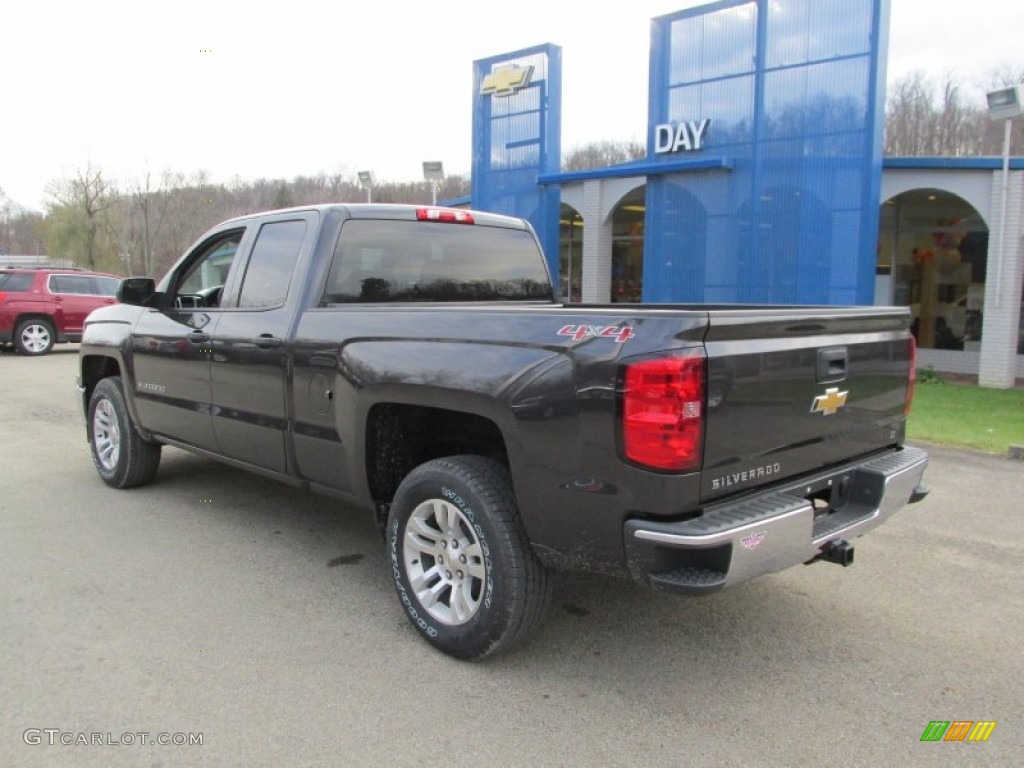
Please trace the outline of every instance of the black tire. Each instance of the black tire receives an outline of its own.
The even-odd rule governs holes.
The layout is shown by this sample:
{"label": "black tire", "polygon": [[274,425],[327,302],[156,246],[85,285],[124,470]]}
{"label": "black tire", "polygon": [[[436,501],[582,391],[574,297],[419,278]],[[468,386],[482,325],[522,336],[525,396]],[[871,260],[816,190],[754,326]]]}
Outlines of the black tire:
{"label": "black tire", "polygon": [[109,486],[121,489],[140,486],[150,483],[158,470],[161,454],[161,445],[144,439],[137,431],[128,413],[120,377],[109,377],[101,380],[96,386],[90,399],[88,414],[88,435],[93,460],[100,478]]}
{"label": "black tire", "polygon": [[[551,591],[547,572],[530,547],[520,520],[507,468],[493,461],[475,456],[455,456],[428,461],[410,472],[400,485],[392,503],[388,523],[388,551],[398,598],[414,627],[432,646],[457,659],[476,660],[508,650],[524,640],[540,623]],[[433,591],[434,601],[425,605],[423,596]]]}
{"label": "black tire", "polygon": [[55,332],[52,323],[43,318],[21,320],[16,327],[14,338],[14,343],[18,351],[23,354],[33,356],[44,355],[50,352],[55,342]]}

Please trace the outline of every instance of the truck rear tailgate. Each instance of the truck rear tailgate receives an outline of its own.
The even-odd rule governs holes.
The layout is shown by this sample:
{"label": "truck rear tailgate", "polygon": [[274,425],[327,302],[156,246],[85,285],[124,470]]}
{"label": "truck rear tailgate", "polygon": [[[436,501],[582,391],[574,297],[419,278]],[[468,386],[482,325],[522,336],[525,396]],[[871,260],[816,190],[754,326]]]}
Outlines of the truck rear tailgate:
{"label": "truck rear tailgate", "polygon": [[709,329],[705,340],[708,359],[707,412],[701,494],[704,502],[785,479],[902,443],[911,351],[908,310],[889,308],[715,308],[709,312]]}

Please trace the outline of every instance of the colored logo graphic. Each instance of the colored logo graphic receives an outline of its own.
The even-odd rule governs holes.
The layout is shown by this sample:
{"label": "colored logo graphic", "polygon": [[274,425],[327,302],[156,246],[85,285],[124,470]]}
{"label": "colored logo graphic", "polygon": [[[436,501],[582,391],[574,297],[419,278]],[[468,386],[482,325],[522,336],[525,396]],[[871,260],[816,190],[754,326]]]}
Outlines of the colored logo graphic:
{"label": "colored logo graphic", "polygon": [[751,534],[741,539],[741,544],[745,549],[752,550],[756,548],[765,540],[767,533],[762,531]]}
{"label": "colored logo graphic", "polygon": [[838,388],[827,388],[825,394],[815,397],[811,410],[812,413],[821,413],[826,416],[835,414],[839,408],[843,407],[846,403],[849,391],[839,392]]}
{"label": "colored logo graphic", "polygon": [[930,721],[919,741],[924,742],[945,741],[949,742],[978,741],[987,741],[991,735],[996,725],[996,721]]}
{"label": "colored logo graphic", "polygon": [[513,65],[509,67],[498,68],[483,78],[480,90],[480,95],[508,96],[523,88],[528,87],[533,71],[533,66],[519,67]]}

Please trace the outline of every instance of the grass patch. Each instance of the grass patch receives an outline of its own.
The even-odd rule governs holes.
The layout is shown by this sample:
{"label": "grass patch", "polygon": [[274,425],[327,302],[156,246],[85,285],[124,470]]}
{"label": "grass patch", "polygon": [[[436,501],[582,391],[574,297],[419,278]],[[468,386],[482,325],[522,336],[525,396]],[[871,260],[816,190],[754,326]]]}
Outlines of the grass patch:
{"label": "grass patch", "polygon": [[947,382],[933,374],[919,379],[915,392],[913,407],[907,424],[907,434],[910,439],[973,448],[988,452],[1005,454],[1010,444],[1024,445],[1024,389],[998,390],[963,384]]}

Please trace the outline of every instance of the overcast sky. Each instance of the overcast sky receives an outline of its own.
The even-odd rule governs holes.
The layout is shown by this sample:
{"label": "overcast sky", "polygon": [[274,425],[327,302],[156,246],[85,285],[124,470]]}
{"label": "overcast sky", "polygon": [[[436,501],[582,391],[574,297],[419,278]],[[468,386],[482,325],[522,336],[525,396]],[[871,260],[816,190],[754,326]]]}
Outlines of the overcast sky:
{"label": "overcast sky", "polygon": [[[512,3],[308,0],[286,3],[202,1],[147,2],[7,0],[0,21],[0,189],[23,206],[42,208],[46,183],[91,163],[119,182],[146,170],[207,171],[214,181],[334,173],[373,169],[381,180],[404,181],[421,179],[421,160],[442,160],[448,173],[470,172],[472,60],[547,42],[563,46],[563,150],[597,139],[645,141],[650,18],[705,3],[694,0],[629,0],[605,3],[516,0]],[[1024,4],[1010,0],[893,0],[888,82],[917,69],[936,77],[950,70],[980,94],[993,67],[1024,65]]]}

